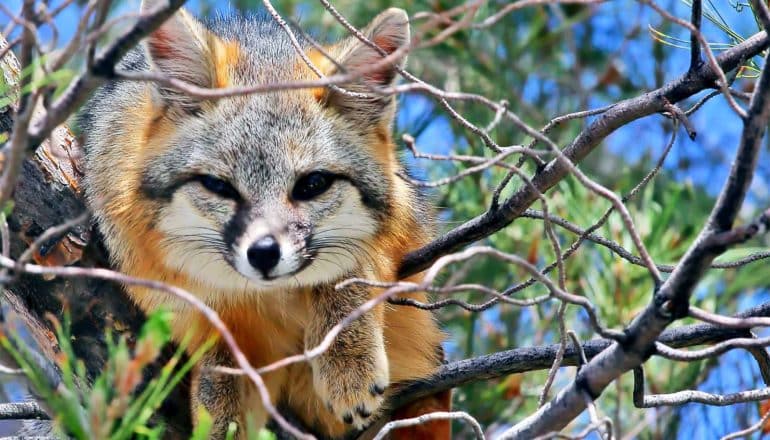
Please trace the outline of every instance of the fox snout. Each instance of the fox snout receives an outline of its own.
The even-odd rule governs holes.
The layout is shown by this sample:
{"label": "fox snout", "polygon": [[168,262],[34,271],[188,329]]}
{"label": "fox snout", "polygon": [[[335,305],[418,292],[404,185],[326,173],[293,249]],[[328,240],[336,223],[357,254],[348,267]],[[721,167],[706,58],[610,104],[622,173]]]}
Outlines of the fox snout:
{"label": "fox snout", "polygon": [[271,271],[277,266],[281,256],[281,251],[279,243],[273,235],[267,235],[253,243],[247,250],[247,259],[250,264],[261,273],[264,278],[268,279]]}
{"label": "fox snout", "polygon": [[308,265],[312,258],[305,250],[311,234],[311,226],[304,223],[289,222],[285,223],[277,220],[276,216],[268,216],[255,218],[233,242],[230,262],[236,271],[253,282],[259,283],[273,281],[283,278],[294,276]]}

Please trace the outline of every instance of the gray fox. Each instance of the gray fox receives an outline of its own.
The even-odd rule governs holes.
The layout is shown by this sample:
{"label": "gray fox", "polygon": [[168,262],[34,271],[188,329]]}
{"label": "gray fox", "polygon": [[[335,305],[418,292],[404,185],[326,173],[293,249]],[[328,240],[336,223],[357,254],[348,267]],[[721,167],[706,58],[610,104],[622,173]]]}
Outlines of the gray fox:
{"label": "gray fox", "polygon": [[[355,284],[337,291],[335,284],[352,276],[394,282],[401,257],[432,239],[430,211],[416,190],[396,175],[402,170],[391,135],[396,103],[394,97],[371,95],[370,87],[393,84],[397,69],[390,65],[342,86],[345,90],[370,93],[367,98],[330,88],[292,90],[211,100],[197,99],[175,89],[154,83],[114,80],[97,91],[80,118],[86,149],[85,192],[115,267],[129,275],[171,283],[194,293],[218,312],[255,368],[316,346],[335,324],[382,290]],[[383,402],[399,385],[431,375],[440,364],[443,334],[429,311],[382,304],[344,329],[328,351],[313,360],[266,374],[264,379],[274,403],[286,406],[321,435],[334,437],[365,427],[381,413]],[[234,16],[203,23],[181,9],[126,57],[118,67],[132,71],[154,70],[199,87],[218,88],[315,78],[280,27],[268,18]],[[222,343],[206,354],[193,373],[193,418],[201,405],[214,417],[213,437],[222,438],[232,421],[244,431],[248,419],[262,427],[268,418],[257,392],[246,379],[212,370],[215,365],[233,366],[228,349]],[[178,299],[142,287],[126,287],[131,299],[147,312],[164,306],[174,312],[173,338],[179,343],[186,338],[191,352],[217,333],[195,309]],[[370,65],[383,58],[380,52],[352,37],[324,48],[341,64],[332,63],[304,41],[306,53],[326,75]],[[410,41],[408,17],[400,8],[383,11],[364,30],[365,35],[388,54]],[[448,423],[438,422],[416,431],[397,433],[402,438],[448,438]],[[423,412],[448,408],[447,394],[412,406]],[[156,8],[164,0],[144,0],[142,12]],[[404,295],[424,302],[422,292]]]}

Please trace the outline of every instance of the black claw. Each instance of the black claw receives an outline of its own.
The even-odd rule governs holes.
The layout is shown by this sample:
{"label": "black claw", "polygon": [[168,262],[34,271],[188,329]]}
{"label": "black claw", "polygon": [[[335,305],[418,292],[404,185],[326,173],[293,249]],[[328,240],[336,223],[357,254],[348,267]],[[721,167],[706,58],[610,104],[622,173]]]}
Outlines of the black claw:
{"label": "black claw", "polygon": [[371,412],[366,409],[363,405],[358,405],[356,408],[356,412],[363,418],[367,418],[371,416]]}
{"label": "black claw", "polygon": [[374,384],[370,387],[370,391],[373,396],[382,395],[383,395],[385,391],[385,387],[377,384]]}
{"label": "black claw", "polygon": [[347,424],[352,424],[353,422],[353,415],[349,413],[348,413],[343,416],[343,421]]}

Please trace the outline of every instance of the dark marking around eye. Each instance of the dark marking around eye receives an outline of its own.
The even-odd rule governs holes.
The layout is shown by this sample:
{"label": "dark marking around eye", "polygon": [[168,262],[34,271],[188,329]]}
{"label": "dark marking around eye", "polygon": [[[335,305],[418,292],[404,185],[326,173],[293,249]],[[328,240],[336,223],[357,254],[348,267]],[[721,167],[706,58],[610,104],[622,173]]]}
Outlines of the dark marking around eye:
{"label": "dark marking around eye", "polygon": [[347,181],[357,189],[360,194],[362,204],[374,212],[379,217],[385,216],[389,213],[390,205],[389,195],[382,186],[376,183],[363,180],[346,178]]}
{"label": "dark marking around eye", "polygon": [[142,180],[140,187],[140,192],[149,199],[162,200],[168,201],[172,198],[177,189],[178,189],[185,183],[181,181],[168,182],[154,176],[146,174]]}
{"label": "dark marking around eye", "polygon": [[224,226],[222,231],[223,239],[228,247],[232,247],[239,236],[241,236],[248,226],[250,219],[250,210],[251,208],[248,203],[242,203],[238,205],[235,213]]}
{"label": "dark marking around eye", "polygon": [[[378,182],[369,181],[365,179],[357,179],[345,174],[326,172],[333,177],[334,181],[346,181],[356,189],[360,195],[360,199],[363,205],[371,210],[375,216],[381,219],[388,215],[390,208],[390,200],[389,195],[385,192],[386,186]],[[295,196],[292,191],[292,198],[297,200]],[[313,173],[308,173],[307,176]]]}
{"label": "dark marking around eye", "polygon": [[299,201],[309,201],[319,196],[328,190],[339,176],[326,171],[313,171],[299,178],[295,184],[291,194],[292,199]]}
{"label": "dark marking around eye", "polygon": [[240,200],[241,198],[239,193],[230,183],[223,179],[210,175],[198,175],[193,178],[200,183],[206,190],[223,198],[235,200]]}

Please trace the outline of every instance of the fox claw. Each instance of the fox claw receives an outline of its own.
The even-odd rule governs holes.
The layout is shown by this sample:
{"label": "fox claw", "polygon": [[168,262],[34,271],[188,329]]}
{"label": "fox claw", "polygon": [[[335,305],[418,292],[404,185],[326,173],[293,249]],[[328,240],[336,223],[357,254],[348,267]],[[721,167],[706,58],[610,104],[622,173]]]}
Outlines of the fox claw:
{"label": "fox claw", "polygon": [[351,425],[359,430],[366,428],[376,417],[382,406],[385,391],[389,382],[388,363],[383,349],[381,355],[374,357],[378,360],[370,364],[358,362],[352,365],[347,361],[333,358],[319,359],[319,363],[314,365],[314,384],[317,393],[333,414],[346,424]]}

